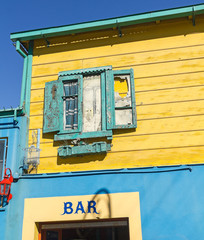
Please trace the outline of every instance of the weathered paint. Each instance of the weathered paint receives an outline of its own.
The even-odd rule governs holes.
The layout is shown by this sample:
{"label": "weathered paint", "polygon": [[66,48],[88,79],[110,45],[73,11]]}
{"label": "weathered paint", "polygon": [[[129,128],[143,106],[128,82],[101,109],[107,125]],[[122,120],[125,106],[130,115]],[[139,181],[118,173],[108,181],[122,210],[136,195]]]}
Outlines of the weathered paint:
{"label": "weathered paint", "polygon": [[[27,118],[22,116],[23,117],[16,117],[16,122],[14,122],[14,117],[6,117],[4,118],[0,117],[0,139],[6,139],[6,142],[7,146],[5,158],[6,158],[6,168],[10,168],[12,171],[12,173],[15,178],[19,176],[19,175],[22,170],[22,166],[24,158],[24,150],[26,138],[26,130]],[[8,113],[11,111],[4,111]]]}
{"label": "weathered paint", "polygon": [[204,159],[203,140],[203,121],[204,117],[203,106],[203,59],[204,47],[203,43],[204,35],[203,31],[204,17],[199,15],[195,26],[187,19],[181,19],[162,22],[158,24],[139,25],[123,28],[123,37],[119,39],[113,30],[109,30],[51,39],[49,48],[46,47],[43,40],[35,40],[34,50],[31,93],[30,136],[33,129],[42,128],[43,116],[44,87],[46,82],[57,80],[59,72],[94,67],[99,67],[112,64],[113,69],[117,70],[133,68],[135,80],[135,94],[137,106],[137,130],[114,130],[111,151],[104,155],[85,156],[81,158],[73,157],[66,160],[57,156],[57,152],[60,142],[53,142],[54,134],[41,135],[41,153],[40,164],[38,168],[38,173],[52,172],[90,170],[97,169],[111,169],[119,167],[134,167],[198,163],[202,163]]}
{"label": "weathered paint", "polygon": [[83,132],[87,132],[100,131],[102,130],[102,120],[101,122],[102,117],[102,113],[101,109],[102,105],[101,100],[101,76],[99,75],[91,75],[93,76],[88,76],[83,78],[83,111],[82,109],[83,116],[82,120],[83,126]]}
{"label": "weathered paint", "polygon": [[45,95],[44,110],[44,114],[43,129],[43,133],[59,131],[60,127],[60,102],[62,105],[62,91],[60,91],[60,83],[61,82],[57,81],[46,82],[45,92],[44,97]]}
{"label": "weathered paint", "polygon": [[[5,140],[6,145],[5,146],[5,152],[3,162],[3,167],[10,168],[15,179],[18,178],[22,171],[22,167],[24,158],[24,149],[26,142],[26,130],[27,118],[22,116],[22,109],[19,108],[15,109],[0,110],[0,139]],[[7,228],[9,221],[8,213],[9,205],[4,207],[0,208],[0,239],[7,239]],[[14,194],[15,188],[12,182],[11,189],[11,193]],[[15,203],[15,195],[12,199]]]}
{"label": "weathered paint", "polygon": [[75,156],[79,155],[81,157],[85,154],[91,155],[89,154],[106,153],[111,150],[111,145],[106,143],[107,142],[95,142],[92,144],[85,144],[85,143],[80,145],[80,144],[76,146],[62,146],[58,148],[58,155],[61,157],[66,157]]}
{"label": "weathered paint", "polygon": [[[115,116],[112,121],[113,126],[111,127],[114,129],[135,128],[137,127],[136,114],[135,94],[134,77],[134,72],[132,68],[129,70],[117,70],[113,71],[112,76],[112,87],[114,94],[112,97],[115,98],[112,100],[113,106],[113,108],[111,116],[111,118],[114,114]],[[114,85],[115,83],[115,78],[116,76],[125,77],[127,80],[128,78],[127,82],[129,90],[128,94],[130,101],[129,105],[126,104],[124,105],[124,110],[122,111],[118,109],[122,108],[120,103],[116,102],[116,97],[117,91],[116,93]],[[124,94],[124,90],[123,86],[120,86],[119,91],[119,95]],[[126,110],[125,108],[126,105],[128,106]]]}

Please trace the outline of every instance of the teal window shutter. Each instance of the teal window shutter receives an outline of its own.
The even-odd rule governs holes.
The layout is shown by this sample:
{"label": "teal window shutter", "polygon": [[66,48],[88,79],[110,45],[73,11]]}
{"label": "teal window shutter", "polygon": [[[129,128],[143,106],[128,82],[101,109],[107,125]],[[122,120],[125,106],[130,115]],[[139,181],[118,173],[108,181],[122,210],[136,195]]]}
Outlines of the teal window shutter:
{"label": "teal window shutter", "polygon": [[107,117],[107,125],[109,129],[134,128],[137,126],[136,121],[136,111],[135,94],[134,73],[132,68],[127,70],[115,70],[110,72],[111,76],[107,76],[107,91],[109,90],[107,97],[107,115],[110,117]]}
{"label": "teal window shutter", "polygon": [[62,86],[61,82],[57,80],[58,81],[53,81],[45,83],[45,88],[44,107],[44,118],[43,129],[43,133],[56,132],[60,130],[60,117],[62,102]]}
{"label": "teal window shutter", "polygon": [[113,77],[112,70],[108,70],[107,72],[106,70],[106,108],[107,112],[106,117],[106,121],[107,129],[109,130],[113,129],[113,125],[115,122],[114,104],[114,82]]}

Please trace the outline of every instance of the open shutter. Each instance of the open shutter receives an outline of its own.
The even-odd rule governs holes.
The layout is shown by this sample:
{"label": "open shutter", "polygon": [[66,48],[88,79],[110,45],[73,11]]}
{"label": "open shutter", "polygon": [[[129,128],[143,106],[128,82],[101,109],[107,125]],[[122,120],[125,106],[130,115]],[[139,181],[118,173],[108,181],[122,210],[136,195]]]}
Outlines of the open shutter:
{"label": "open shutter", "polygon": [[111,116],[111,121],[112,129],[134,128],[136,128],[136,110],[135,95],[134,78],[134,74],[133,69],[129,69],[127,70],[121,70],[113,71],[111,72],[110,85],[109,101],[110,109],[106,109],[110,112]]}
{"label": "open shutter", "polygon": [[43,133],[46,133],[59,131],[60,127],[60,111],[62,104],[62,95],[61,82],[59,81],[53,81],[45,83],[45,88],[44,107],[44,116]]}

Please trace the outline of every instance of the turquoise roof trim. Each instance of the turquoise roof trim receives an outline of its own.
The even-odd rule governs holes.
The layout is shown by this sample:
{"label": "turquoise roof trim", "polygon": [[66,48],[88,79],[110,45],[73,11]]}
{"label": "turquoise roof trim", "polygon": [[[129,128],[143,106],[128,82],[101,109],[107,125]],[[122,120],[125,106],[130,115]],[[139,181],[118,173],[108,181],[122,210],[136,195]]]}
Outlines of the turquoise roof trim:
{"label": "turquoise roof trim", "polygon": [[0,109],[0,118],[7,117],[17,116],[21,116],[24,115],[23,109],[22,107],[18,107],[16,108],[4,109]]}
{"label": "turquoise roof trim", "polygon": [[16,40],[23,41],[32,40],[47,37],[61,36],[69,34],[86,32],[91,31],[106,29],[120,26],[127,26],[137,24],[150,22],[160,20],[170,19],[188,16],[191,15],[198,15],[204,13],[204,4],[200,4],[198,5],[190,6],[171,9],[163,10],[152,12],[139,14],[120,17],[103,20],[94,21],[63,26],[47,28],[27,31],[14,33],[11,33],[10,37],[13,42],[18,41]]}

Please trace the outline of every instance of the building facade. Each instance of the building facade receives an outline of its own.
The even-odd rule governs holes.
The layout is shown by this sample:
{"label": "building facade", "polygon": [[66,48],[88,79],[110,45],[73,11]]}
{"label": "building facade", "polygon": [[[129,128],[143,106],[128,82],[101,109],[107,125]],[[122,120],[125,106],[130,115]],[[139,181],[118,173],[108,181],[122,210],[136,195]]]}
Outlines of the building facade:
{"label": "building facade", "polygon": [[21,98],[21,109],[18,116],[22,121],[18,141],[19,149],[12,152],[15,156],[3,165],[11,168],[15,180],[11,188],[13,197],[9,204],[1,208],[0,217],[4,223],[1,227],[2,239],[10,240],[14,238],[18,240],[77,240],[108,239],[112,240],[191,239],[202,239],[204,235],[204,209],[203,205],[204,193],[202,189],[204,166],[203,122],[204,118],[203,100],[204,83],[203,76],[204,4],[192,6],[84,23],[16,33],[11,34],[11,40],[16,43],[16,49],[24,58],[24,63]]}

